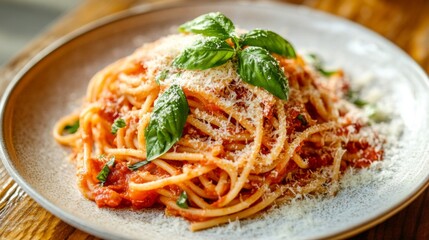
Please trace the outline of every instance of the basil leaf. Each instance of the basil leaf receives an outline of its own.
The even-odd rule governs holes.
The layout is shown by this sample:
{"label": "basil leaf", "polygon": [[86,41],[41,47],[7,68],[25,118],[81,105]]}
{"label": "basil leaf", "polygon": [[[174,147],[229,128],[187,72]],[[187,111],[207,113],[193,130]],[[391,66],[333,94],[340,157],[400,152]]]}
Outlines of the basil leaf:
{"label": "basil leaf", "polygon": [[260,47],[250,46],[239,52],[238,55],[239,64],[237,70],[242,80],[253,85],[261,87],[265,89],[274,95],[281,99],[286,100],[288,99],[289,89],[288,82],[284,73],[280,67],[276,59],[266,50]]}
{"label": "basil leaf", "polygon": [[222,65],[223,64],[233,57],[235,52],[233,48],[224,41],[213,37],[198,41],[192,46],[186,49],[173,60],[173,66],[183,69],[194,70],[202,70]]}
{"label": "basil leaf", "polygon": [[116,134],[119,129],[125,127],[126,125],[125,121],[123,119],[119,118],[117,118],[112,125],[111,130],[111,132],[112,134]]}
{"label": "basil leaf", "polygon": [[258,46],[264,48],[270,52],[276,53],[285,57],[292,58],[296,58],[296,54],[294,49],[290,42],[285,39],[276,33],[268,30],[256,29],[241,36],[241,46]]}
{"label": "basil leaf", "polygon": [[235,29],[234,25],[231,20],[222,14],[218,12],[214,13],[210,13],[202,15],[180,26],[179,29],[180,32],[190,32],[198,34],[201,34],[205,36],[212,36],[217,37],[223,40],[228,38],[231,36]]}
{"label": "basil leaf", "polygon": [[150,161],[158,157],[168,151],[181,137],[189,111],[189,109],[186,97],[181,88],[177,85],[173,85],[165,91],[158,99],[155,103],[153,111],[148,125],[145,131],[147,155],[147,161]]}
{"label": "basil leaf", "polygon": [[110,160],[104,165],[102,169],[98,174],[96,177],[98,181],[99,180],[101,184],[101,186],[103,186],[110,172],[110,168],[114,166],[115,162],[115,158],[113,155]]}
{"label": "basil leaf", "polygon": [[145,161],[141,161],[127,166],[130,170],[135,171],[139,169],[137,168],[139,168],[146,165],[150,163],[150,161],[144,160]]}
{"label": "basil leaf", "polygon": [[69,132],[67,133],[72,134],[76,133],[79,128],[79,120],[77,120],[71,125],[67,125],[64,127],[64,131]]}
{"label": "basil leaf", "polygon": [[328,77],[338,72],[336,71],[338,70],[334,70],[330,71],[324,69],[324,63],[322,59],[318,56],[315,54],[309,54],[310,62],[316,69],[320,73],[325,76]]}
{"label": "basil leaf", "polygon": [[176,202],[177,205],[182,208],[187,209],[190,207],[188,205],[187,202],[188,197],[186,191],[183,191],[180,195]]}

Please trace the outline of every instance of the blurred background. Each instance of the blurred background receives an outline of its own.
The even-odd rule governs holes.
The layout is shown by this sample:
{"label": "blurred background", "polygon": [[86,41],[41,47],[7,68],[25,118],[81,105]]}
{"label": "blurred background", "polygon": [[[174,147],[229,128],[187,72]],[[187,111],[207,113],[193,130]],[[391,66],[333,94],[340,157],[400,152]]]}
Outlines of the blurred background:
{"label": "blurred background", "polygon": [[53,23],[53,21],[61,16],[66,12],[75,7],[81,0],[0,0],[0,66],[4,64],[21,49],[32,39]]}
{"label": "blurred background", "polygon": [[[303,0],[282,0],[286,2],[304,5],[344,17],[361,24],[381,34],[409,53],[428,73],[429,69],[429,0]],[[90,22],[96,18],[136,5],[145,3],[156,2],[156,0],[42,0],[0,0],[0,66],[5,64],[33,39],[50,28],[56,20],[63,18],[69,12],[78,11],[82,5],[96,5],[94,19],[70,19],[68,20],[84,23]],[[158,0],[163,2],[172,0]],[[64,29],[63,34],[67,33]]]}

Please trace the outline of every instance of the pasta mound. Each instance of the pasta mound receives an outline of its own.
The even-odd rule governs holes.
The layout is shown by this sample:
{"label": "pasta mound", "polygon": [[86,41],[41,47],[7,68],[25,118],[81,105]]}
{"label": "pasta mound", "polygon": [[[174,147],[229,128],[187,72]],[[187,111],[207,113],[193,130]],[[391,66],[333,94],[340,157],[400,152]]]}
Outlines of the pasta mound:
{"label": "pasta mound", "polygon": [[[84,196],[96,202],[99,207],[131,207],[135,209],[163,206],[168,214],[181,216],[191,221],[191,230],[206,229],[232,220],[250,217],[275,203],[285,202],[299,194],[323,194],[334,195],[339,189],[339,181],[346,168],[366,168],[374,161],[381,160],[383,155],[383,140],[369,125],[361,110],[348,101],[346,95],[351,87],[341,70],[326,78],[299,55],[292,60],[273,54],[288,80],[289,88],[289,101],[281,100],[262,88],[242,82],[232,61],[220,66],[205,70],[182,70],[171,67],[172,59],[201,36],[189,34],[178,34],[169,36],[145,45],[129,56],[119,60],[97,73],[90,81],[83,106],[77,111],[59,120],[54,130],[55,140],[72,148],[71,158],[76,163],[79,188]],[[178,85],[184,92],[189,108],[188,114],[181,138],[164,154],[134,170],[129,167],[146,160],[147,150],[145,135],[157,99],[172,85]],[[64,134],[64,128],[79,121],[79,128],[74,134]],[[109,175],[100,183],[99,173],[105,168]],[[117,125],[117,133],[112,133],[112,127],[120,118],[124,125]],[[105,164],[112,159],[114,163],[110,167]],[[160,79],[160,74],[166,70],[167,74]]]}

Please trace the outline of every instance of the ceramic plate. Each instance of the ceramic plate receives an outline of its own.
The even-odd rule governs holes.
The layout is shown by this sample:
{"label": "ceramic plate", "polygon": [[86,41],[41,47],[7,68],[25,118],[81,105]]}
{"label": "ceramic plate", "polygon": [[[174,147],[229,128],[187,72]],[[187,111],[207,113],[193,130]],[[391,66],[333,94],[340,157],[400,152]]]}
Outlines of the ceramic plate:
{"label": "ceramic plate", "polygon": [[[26,192],[46,209],[73,226],[103,238],[126,239],[219,239],[292,238],[309,239],[339,236],[345,237],[364,230],[385,219],[412,201],[427,186],[429,171],[429,140],[429,94],[428,79],[424,72],[402,51],[381,37],[353,23],[302,7],[271,2],[246,3],[242,2],[192,2],[166,6],[141,7],[100,21],[60,40],[42,52],[18,74],[3,96],[1,108],[1,141],[2,159],[8,171]],[[78,108],[82,101],[89,80],[96,72],[117,59],[128,55],[145,42],[149,42],[176,31],[178,25],[199,15],[219,10],[228,16],[241,28],[248,29],[259,28],[270,29],[284,36],[294,44],[299,52],[304,50],[317,53],[327,60],[331,66],[340,66],[353,79],[365,78],[368,82],[368,93],[379,90],[379,103],[391,110],[390,115],[391,121],[384,125],[383,131],[390,132],[394,135],[388,144],[385,161],[372,170],[346,177],[343,188],[336,197],[317,200],[306,200],[279,207],[255,219],[232,223],[203,231],[193,233],[188,230],[188,223],[180,218],[165,216],[161,208],[141,211],[100,209],[92,202],[83,198],[76,186],[75,167],[67,160],[68,150],[55,142],[51,133],[55,122],[61,117]]]}

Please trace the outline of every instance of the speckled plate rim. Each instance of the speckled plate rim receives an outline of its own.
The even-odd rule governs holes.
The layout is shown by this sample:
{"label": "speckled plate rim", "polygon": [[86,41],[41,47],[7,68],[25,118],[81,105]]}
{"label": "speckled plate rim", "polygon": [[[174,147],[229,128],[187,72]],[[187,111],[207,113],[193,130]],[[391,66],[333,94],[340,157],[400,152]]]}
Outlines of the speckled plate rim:
{"label": "speckled plate rim", "polygon": [[[210,1],[183,0],[173,1],[168,2],[145,4],[102,18],[84,26],[60,38],[41,51],[26,64],[15,76],[4,91],[0,104],[0,134],[0,149],[1,159],[6,169],[10,175],[24,191],[44,208],[59,218],[71,225],[84,231],[103,238],[111,239],[113,235],[114,239],[123,239],[113,234],[101,231],[95,226],[84,224],[81,219],[73,215],[63,211],[56,205],[49,201],[32,188],[24,179],[13,165],[11,161],[11,153],[7,151],[8,147],[11,143],[11,132],[4,127],[5,122],[6,108],[9,102],[10,97],[20,81],[31,69],[41,62],[52,53],[58,50],[64,45],[78,38],[83,35],[96,30],[101,27],[136,15],[145,14],[158,11],[180,7],[188,7],[197,4],[201,6],[205,4],[209,5],[215,3]],[[274,1],[261,2],[243,1],[237,1],[236,3],[266,4],[284,6],[298,10],[310,12],[335,21],[341,21],[345,24],[364,32],[374,38],[380,41],[392,51],[399,55],[409,62],[410,66],[415,73],[419,75],[423,82],[429,89],[429,80],[426,74],[417,63],[402,50],[388,40],[376,33],[346,19],[305,7]],[[346,230],[328,235],[320,236],[321,238],[340,239],[350,237],[368,229],[384,221],[404,208],[412,202],[429,187],[429,173],[420,186],[418,186],[403,200],[372,219]],[[223,3],[228,1],[222,0]]]}

